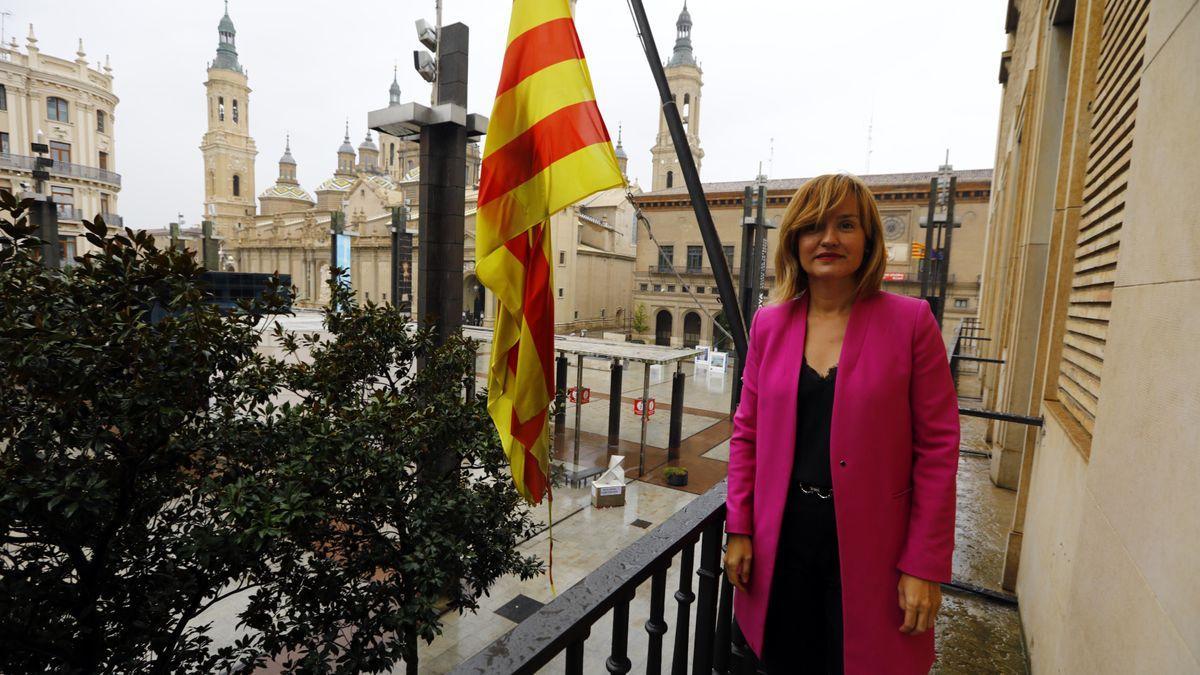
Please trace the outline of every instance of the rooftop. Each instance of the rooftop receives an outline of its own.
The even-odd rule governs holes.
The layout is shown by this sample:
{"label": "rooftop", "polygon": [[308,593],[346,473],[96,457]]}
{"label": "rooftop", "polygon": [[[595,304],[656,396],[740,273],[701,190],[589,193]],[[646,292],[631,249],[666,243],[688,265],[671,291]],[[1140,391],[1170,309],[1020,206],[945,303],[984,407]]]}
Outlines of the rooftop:
{"label": "rooftop", "polygon": [[[878,187],[927,186],[932,178],[939,174],[934,171],[926,172],[874,174],[860,176],[869,187]],[[757,180],[718,182],[703,183],[705,194],[728,193],[742,193],[746,187],[753,187],[757,185]],[[961,183],[969,183],[992,182],[993,169],[977,169],[975,170],[958,170],[951,172]],[[813,177],[793,178],[771,179],[766,181],[768,191],[794,191]],[[688,191],[684,185],[645,193],[635,196],[635,200],[644,201],[656,198],[686,195]]]}

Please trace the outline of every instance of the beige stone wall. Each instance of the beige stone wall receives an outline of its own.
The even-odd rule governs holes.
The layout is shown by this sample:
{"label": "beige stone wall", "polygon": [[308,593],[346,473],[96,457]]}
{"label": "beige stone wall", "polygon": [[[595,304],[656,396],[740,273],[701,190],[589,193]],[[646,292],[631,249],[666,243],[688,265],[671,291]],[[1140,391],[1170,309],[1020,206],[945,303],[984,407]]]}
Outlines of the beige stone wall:
{"label": "beige stone wall", "polygon": [[[1197,263],[1200,199],[1195,190],[1200,133],[1193,117],[1200,100],[1193,69],[1200,60],[1200,11],[1194,1],[1078,1],[1070,34],[1061,137],[1046,148],[1046,98],[1054,99],[1053,9],[1032,0],[1020,3],[1020,24],[1011,41],[1013,60],[1001,115],[996,188],[986,256],[984,323],[995,353],[1009,362],[988,376],[986,405],[1001,407],[1017,401],[1018,365],[1031,371],[1028,384],[1033,412],[1046,418],[1042,433],[1023,433],[1015,447],[1021,461],[1017,512],[1010,537],[1005,582],[1019,593],[1023,626],[1034,672],[1173,673],[1200,672],[1200,580],[1195,573],[1200,556],[1200,496],[1194,485],[1200,469],[1193,430],[1200,417],[1194,344],[1200,321],[1188,308],[1200,305],[1200,267]],[[1078,341],[1065,330],[1077,309],[1079,225],[1105,203],[1122,215],[1110,309],[1102,326],[1103,366],[1097,383],[1098,405],[1089,429],[1058,399],[1065,341]],[[1140,69],[1125,122],[1132,131],[1132,147],[1124,190],[1105,193],[1103,174],[1085,175],[1089,150],[1111,129],[1099,121],[1108,102],[1095,85],[1114,58],[1131,50]],[[1038,222],[1049,222],[1045,245],[1046,274],[1041,284],[1030,282]],[[1121,17],[1140,16],[1120,48],[1101,53],[1102,35],[1112,35]],[[1044,177],[1046,156],[1059,158],[1053,181]],[[1011,440],[1005,429],[994,431],[997,446]],[[1050,206],[1038,195],[1051,184]]]}

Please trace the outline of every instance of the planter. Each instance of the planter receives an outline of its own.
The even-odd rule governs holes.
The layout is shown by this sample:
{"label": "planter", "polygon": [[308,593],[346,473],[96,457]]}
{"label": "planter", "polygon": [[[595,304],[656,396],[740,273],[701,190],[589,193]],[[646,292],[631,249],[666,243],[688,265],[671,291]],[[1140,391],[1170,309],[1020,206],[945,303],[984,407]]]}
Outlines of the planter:
{"label": "planter", "polygon": [[680,487],[688,485],[688,474],[686,473],[678,474],[672,473],[666,475],[666,480],[668,485]]}

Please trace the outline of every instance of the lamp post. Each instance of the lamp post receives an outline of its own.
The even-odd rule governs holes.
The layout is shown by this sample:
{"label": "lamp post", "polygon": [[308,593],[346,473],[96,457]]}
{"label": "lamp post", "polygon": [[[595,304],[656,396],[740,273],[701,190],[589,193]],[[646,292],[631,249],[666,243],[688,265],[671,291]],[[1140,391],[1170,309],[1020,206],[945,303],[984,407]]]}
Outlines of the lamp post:
{"label": "lamp post", "polygon": [[34,220],[38,225],[38,237],[41,241],[41,259],[46,267],[54,268],[60,266],[60,254],[58,236],[57,210],[52,195],[45,194],[45,182],[49,180],[50,175],[49,171],[53,166],[53,159],[48,156],[50,146],[42,141],[42,133],[40,130],[37,135],[38,140],[30,145],[35,158],[34,168],[32,174],[34,181],[34,193],[32,197],[35,201],[32,211]]}

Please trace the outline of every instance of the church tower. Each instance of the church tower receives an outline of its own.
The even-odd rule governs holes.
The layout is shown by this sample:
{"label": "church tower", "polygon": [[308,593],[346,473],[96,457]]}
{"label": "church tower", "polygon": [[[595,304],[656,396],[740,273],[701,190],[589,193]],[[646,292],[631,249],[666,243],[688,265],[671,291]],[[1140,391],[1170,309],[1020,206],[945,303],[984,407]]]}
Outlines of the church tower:
{"label": "church tower", "polygon": [[208,115],[208,124],[200,148],[203,154],[205,178],[205,208],[204,219],[214,221],[217,236],[231,240],[240,228],[251,225],[256,211],[254,173],[256,146],[249,133],[249,88],[246,74],[238,61],[235,39],[236,31],[228,12],[226,0],[226,11],[218,26],[219,40],[215,59],[209,64],[206,84]]}
{"label": "church tower", "polygon": [[[692,21],[685,1],[684,6],[677,20],[677,38],[672,56],[665,68],[665,75],[683,123],[686,136],[698,171],[704,154],[700,146],[699,132],[702,71],[693,54],[691,38]],[[684,185],[676,154],[666,122],[665,114],[660,113],[660,127],[655,145],[652,149],[652,191]]]}

